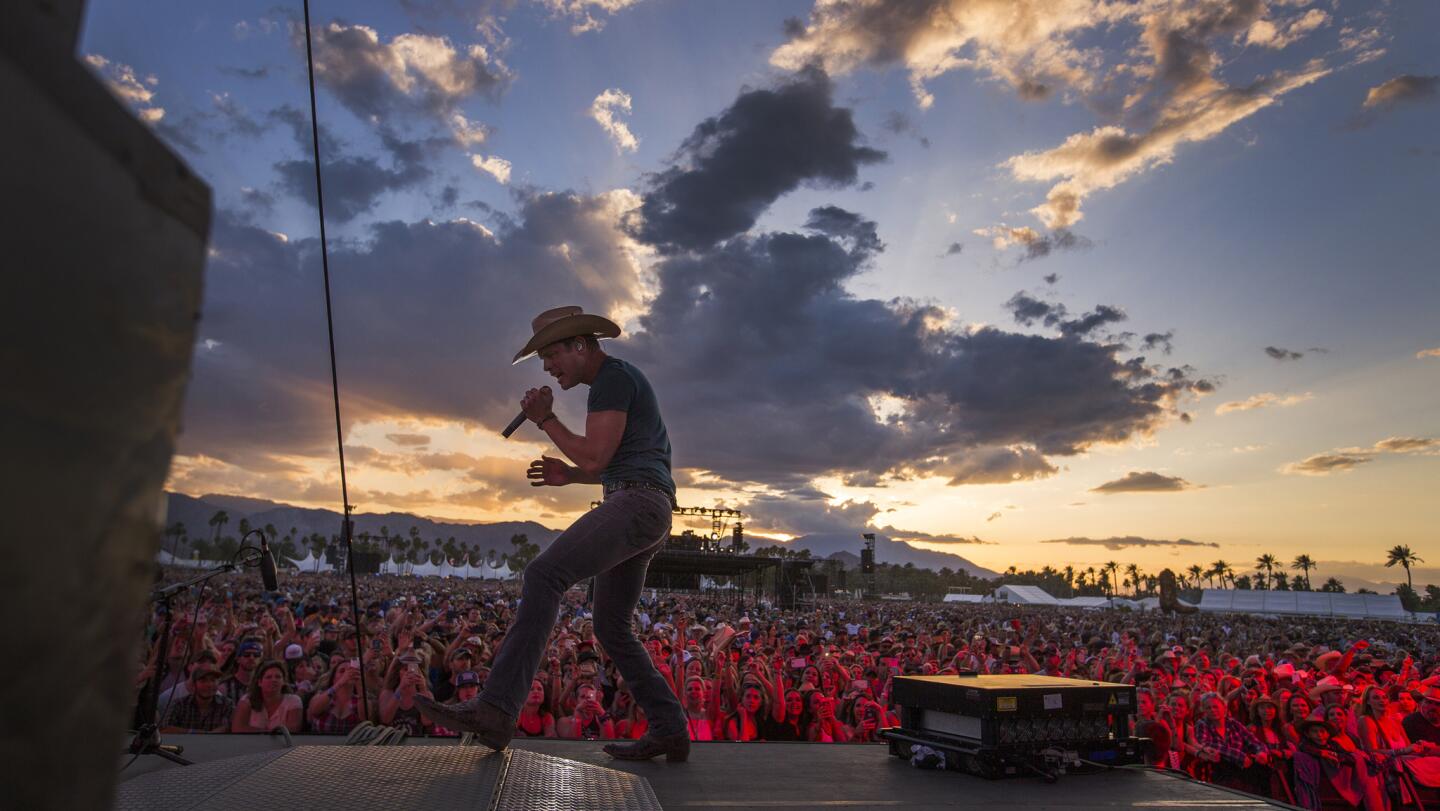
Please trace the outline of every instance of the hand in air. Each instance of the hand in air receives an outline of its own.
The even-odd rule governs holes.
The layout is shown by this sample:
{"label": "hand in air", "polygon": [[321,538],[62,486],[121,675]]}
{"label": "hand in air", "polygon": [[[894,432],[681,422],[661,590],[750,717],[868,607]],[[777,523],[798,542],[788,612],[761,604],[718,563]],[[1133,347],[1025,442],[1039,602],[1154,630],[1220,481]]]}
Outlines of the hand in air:
{"label": "hand in air", "polygon": [[537,423],[553,412],[553,393],[547,385],[542,387],[529,389],[521,400],[521,409],[527,418]]}
{"label": "hand in air", "polygon": [[532,461],[526,475],[532,486],[563,486],[571,483],[568,465],[559,459],[544,456],[540,459]]}

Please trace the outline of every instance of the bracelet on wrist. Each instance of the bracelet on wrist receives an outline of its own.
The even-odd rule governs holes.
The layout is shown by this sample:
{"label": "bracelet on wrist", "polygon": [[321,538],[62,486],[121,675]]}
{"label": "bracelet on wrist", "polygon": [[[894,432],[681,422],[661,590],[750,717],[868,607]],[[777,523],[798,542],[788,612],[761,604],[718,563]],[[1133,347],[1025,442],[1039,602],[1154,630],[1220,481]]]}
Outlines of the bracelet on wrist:
{"label": "bracelet on wrist", "polygon": [[537,428],[543,428],[544,424],[548,421],[552,419],[556,419],[556,415],[552,412],[551,412],[536,422]]}

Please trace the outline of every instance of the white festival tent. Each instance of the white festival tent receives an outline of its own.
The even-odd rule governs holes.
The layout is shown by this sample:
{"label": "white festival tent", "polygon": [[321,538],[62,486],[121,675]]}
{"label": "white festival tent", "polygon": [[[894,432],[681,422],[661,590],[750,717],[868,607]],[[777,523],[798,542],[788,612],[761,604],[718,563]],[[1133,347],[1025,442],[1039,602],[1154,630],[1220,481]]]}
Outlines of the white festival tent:
{"label": "white festival tent", "polygon": [[1353,619],[1373,619],[1404,620],[1409,618],[1397,595],[1328,593],[1323,592],[1267,591],[1221,589],[1204,589],[1199,607],[1202,612],[1219,612],[1276,615],[1331,617]]}
{"label": "white festival tent", "polygon": [[1054,606],[1062,604],[1058,600],[1038,586],[1028,585],[1002,585],[994,591],[993,598],[995,602],[1025,605],[1045,605]]}

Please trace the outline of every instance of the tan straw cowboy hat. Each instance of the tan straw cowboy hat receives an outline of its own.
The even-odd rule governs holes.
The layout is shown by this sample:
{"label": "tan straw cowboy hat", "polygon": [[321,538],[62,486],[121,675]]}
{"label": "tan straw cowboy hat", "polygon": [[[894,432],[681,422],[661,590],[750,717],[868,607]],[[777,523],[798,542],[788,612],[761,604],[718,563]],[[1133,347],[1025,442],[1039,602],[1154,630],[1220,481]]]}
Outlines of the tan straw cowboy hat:
{"label": "tan straw cowboy hat", "polygon": [[620,327],[610,320],[602,316],[584,313],[580,306],[564,306],[545,311],[532,320],[533,336],[515,356],[512,365],[527,359],[546,345],[569,338],[585,336],[605,339],[618,337],[621,332]]}

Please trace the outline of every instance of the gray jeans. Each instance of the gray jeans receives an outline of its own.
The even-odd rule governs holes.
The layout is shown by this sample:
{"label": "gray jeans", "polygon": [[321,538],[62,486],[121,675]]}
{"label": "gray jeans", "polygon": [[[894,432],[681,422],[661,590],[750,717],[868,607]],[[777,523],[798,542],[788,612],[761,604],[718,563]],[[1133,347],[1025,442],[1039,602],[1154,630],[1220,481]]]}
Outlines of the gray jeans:
{"label": "gray jeans", "polygon": [[645,713],[653,734],[660,736],[685,734],[686,728],[684,712],[670,684],[658,672],[646,650],[632,632],[632,615],[641,593],[649,561],[668,538],[671,526],[671,504],[666,494],[646,489],[625,489],[609,494],[601,505],[581,517],[524,569],[521,605],[494,660],[481,697],[512,716],[519,716],[558,616],[560,598],[573,585],[594,576],[593,624],[595,635]]}

